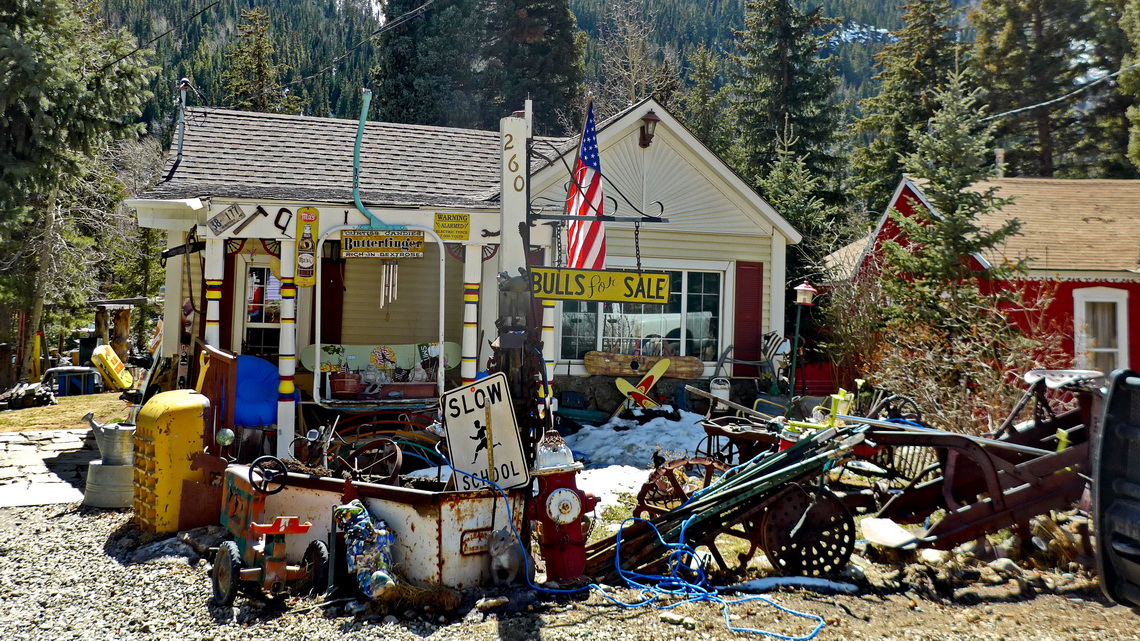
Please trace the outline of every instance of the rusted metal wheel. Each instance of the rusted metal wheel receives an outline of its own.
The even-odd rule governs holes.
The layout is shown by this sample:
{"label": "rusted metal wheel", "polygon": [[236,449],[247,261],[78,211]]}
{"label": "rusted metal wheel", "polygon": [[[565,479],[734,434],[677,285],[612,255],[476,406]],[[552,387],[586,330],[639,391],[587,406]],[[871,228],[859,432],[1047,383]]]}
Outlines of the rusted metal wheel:
{"label": "rusted metal wheel", "polygon": [[855,523],[849,511],[836,495],[825,489],[805,489],[798,485],[791,485],[769,507],[760,525],[762,546],[773,566],[784,575],[822,576],[838,573],[846,567],[853,551],[856,538]]}
{"label": "rusted metal wheel", "polygon": [[709,486],[731,466],[723,462],[705,457],[686,458],[668,462],[654,470],[637,495],[638,503],[633,512],[633,516],[639,518],[652,518],[678,507],[690,498],[696,492]]}
{"label": "rusted metal wheel", "polygon": [[345,458],[338,457],[339,462],[352,475],[353,479],[358,480],[383,484],[393,484],[397,483],[402,464],[402,451],[394,440],[386,438],[379,438],[371,441]]}
{"label": "rusted metal wheel", "polygon": [[737,465],[740,461],[740,451],[736,444],[728,437],[710,434],[705,437],[696,448],[694,453],[697,457],[712,459],[723,462],[729,465]]}

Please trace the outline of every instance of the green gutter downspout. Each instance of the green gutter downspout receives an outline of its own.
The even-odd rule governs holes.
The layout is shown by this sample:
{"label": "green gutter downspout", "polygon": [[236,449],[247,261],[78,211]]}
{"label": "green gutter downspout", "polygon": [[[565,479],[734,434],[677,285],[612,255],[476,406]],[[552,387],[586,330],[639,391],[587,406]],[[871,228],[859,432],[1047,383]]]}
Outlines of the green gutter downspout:
{"label": "green gutter downspout", "polygon": [[[363,89],[363,103],[359,121],[354,150],[353,173],[353,193],[355,205],[371,222],[366,225],[337,225],[322,233],[317,241],[316,255],[321,256],[323,243],[331,236],[343,230],[366,229],[396,231],[409,230],[420,231],[435,241],[439,249],[438,320],[439,366],[436,384],[439,395],[443,395],[445,377],[444,372],[447,368],[445,353],[445,298],[446,258],[447,254],[444,242],[433,229],[419,226],[389,225],[384,223],[364,206],[359,195],[360,152],[367,112],[371,101],[371,90]],[[321,321],[323,314],[314,314],[314,337],[315,361],[318,365],[314,368],[313,379],[313,397],[318,404],[322,402],[320,391]],[[316,264],[314,295],[317,309],[321,309],[322,293],[322,277],[321,270],[323,261],[317,259]]]}
{"label": "green gutter downspout", "polygon": [[[384,230],[406,230],[407,226],[397,225],[387,225],[365,207],[360,198],[360,156],[363,136],[365,128],[366,118],[372,97],[372,91],[366,88],[362,90],[363,96],[362,108],[360,114],[354,148],[353,167],[353,192],[354,202],[359,211],[365,214],[372,221],[367,229]],[[441,243],[441,251],[444,249]]]}

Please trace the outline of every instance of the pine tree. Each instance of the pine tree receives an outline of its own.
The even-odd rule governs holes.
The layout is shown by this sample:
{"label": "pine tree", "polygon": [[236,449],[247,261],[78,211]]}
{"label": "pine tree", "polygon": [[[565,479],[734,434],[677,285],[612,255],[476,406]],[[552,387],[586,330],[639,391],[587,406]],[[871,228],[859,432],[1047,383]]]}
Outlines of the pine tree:
{"label": "pine tree", "polygon": [[[982,0],[977,10],[969,15],[978,34],[972,63],[992,114],[1045,102],[1075,89],[1087,66],[1079,48],[1088,36],[1084,0]],[[1063,155],[1069,151],[1073,142],[1064,133],[1073,131],[1070,104],[1064,103],[1041,107],[1000,118],[995,132],[998,143],[1006,149],[1006,160],[1010,172],[1017,175],[1053,176],[1060,168]]]}
{"label": "pine tree", "polygon": [[807,267],[822,258],[821,248],[825,246],[824,238],[830,223],[838,217],[838,210],[826,202],[826,186],[822,177],[809,171],[804,153],[798,155],[792,150],[796,145],[796,139],[788,132],[780,137],[776,160],[758,182],[758,190],[773,208],[805,237],[796,247],[796,253],[789,255],[788,280],[793,283],[808,276]]}
{"label": "pine tree", "polygon": [[[373,71],[376,83],[375,102],[379,121],[459,127],[475,127],[484,121],[485,109],[481,89],[483,60],[482,55],[486,40],[487,3],[480,0],[455,0],[446,4],[438,4],[418,17],[400,25],[378,39],[378,63]],[[419,7],[423,0],[392,0],[384,5],[387,19],[392,20]]]}
{"label": "pine tree", "polygon": [[13,218],[32,204],[45,202],[67,177],[81,174],[89,156],[97,154],[111,138],[137,135],[142,127],[133,120],[140,115],[140,105],[151,96],[146,88],[154,69],[144,66],[144,54],[127,55],[136,49],[133,39],[123,31],[107,31],[89,9],[79,9],[71,0],[15,0],[0,8],[0,51],[4,60],[0,90],[0,223]]}
{"label": "pine tree", "polygon": [[[1130,124],[1128,139],[1128,157],[1135,168],[1140,168],[1140,103],[1140,69],[1133,69],[1120,76],[1121,93],[1131,98],[1132,103],[1127,109],[1127,116]],[[1121,64],[1125,67],[1140,62],[1140,25],[1140,0],[1127,0],[1120,23],[1129,40],[1130,50],[1123,58]]]}
{"label": "pine tree", "polygon": [[681,118],[694,135],[716,153],[724,155],[727,141],[731,138],[728,123],[732,120],[727,113],[728,87],[717,87],[721,72],[721,60],[711,48],[701,44],[691,50],[687,57],[689,70],[686,87],[678,101],[679,113]]}
{"label": "pine tree", "polygon": [[522,107],[525,99],[534,99],[533,121],[537,133],[558,133],[557,112],[582,96],[584,75],[581,44],[577,39],[577,26],[567,0],[497,0],[489,30],[491,37],[486,51],[487,65],[485,88],[488,93],[486,127],[497,128],[499,119]]}
{"label": "pine tree", "polygon": [[238,40],[226,53],[226,69],[220,74],[227,104],[239,110],[262,112],[300,113],[304,103],[301,97],[280,86],[280,77],[292,69],[287,65],[274,63],[275,48],[269,37],[269,18],[264,9],[242,10],[241,17],[247,23],[238,25]]}
{"label": "pine tree", "polygon": [[875,57],[879,72],[875,79],[881,84],[877,95],[862,102],[860,106],[865,116],[855,124],[855,137],[869,140],[868,145],[855,150],[852,161],[857,186],[854,195],[864,201],[869,211],[882,212],[902,175],[902,156],[913,152],[910,131],[917,126],[924,126],[934,112],[933,96],[955,65],[955,31],[950,25],[956,12],[952,0],[910,0],[904,7],[904,27],[895,34],[897,39]]}
{"label": "pine tree", "polygon": [[[978,105],[979,90],[968,91],[962,73],[955,72],[935,95],[938,106],[927,128],[912,131],[914,152],[905,158],[905,171],[923,181],[923,191],[936,212],[917,207],[913,218],[891,212],[891,219],[901,232],[900,240],[885,240],[883,283],[887,321],[869,370],[874,384],[917,399],[928,420],[959,431],[980,431],[992,427],[981,419],[996,417],[1015,395],[1018,374],[1037,365],[1048,349],[1038,337],[1025,336],[1011,318],[1015,313],[1027,318],[1040,315],[1040,301],[1016,285],[1026,268],[1024,260],[999,260],[995,256],[1005,241],[1021,229],[1016,218],[987,228],[980,219],[992,219],[1009,201],[983,182],[995,173],[991,157],[992,134],[981,123],[985,110]],[[975,255],[986,257],[990,266],[980,270],[970,260]]]}
{"label": "pine tree", "polygon": [[731,58],[734,85],[732,99],[737,115],[739,153],[747,176],[754,179],[761,178],[779,155],[778,138],[786,127],[795,132],[796,144],[791,153],[804,156],[808,170],[814,175],[822,176],[829,186],[829,201],[839,200],[838,183],[842,165],[837,155],[836,135],[839,113],[835,100],[837,81],[828,59],[819,58],[820,47],[831,21],[823,17],[819,8],[804,14],[792,0],[747,0],[745,4],[745,27],[737,36],[737,51]]}
{"label": "pine tree", "polygon": [[[1136,94],[1128,91],[1124,87],[1126,80],[1122,79],[1118,82],[1112,81],[1102,82],[1077,98],[1082,105],[1078,122],[1080,135],[1075,146],[1075,166],[1065,172],[1067,177],[1110,178],[1137,178],[1140,174],[1128,158],[1129,121],[1128,110],[1136,104]],[[1127,0],[1089,0],[1089,10],[1086,17],[1090,26],[1089,76],[1113,73],[1126,66],[1133,47],[1124,28]]]}

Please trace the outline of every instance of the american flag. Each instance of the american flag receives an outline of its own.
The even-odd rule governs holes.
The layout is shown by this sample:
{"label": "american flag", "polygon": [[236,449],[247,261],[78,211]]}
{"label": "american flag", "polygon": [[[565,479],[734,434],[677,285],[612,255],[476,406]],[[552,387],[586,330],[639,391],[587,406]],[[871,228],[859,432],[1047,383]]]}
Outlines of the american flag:
{"label": "american flag", "polygon": [[592,101],[589,105],[578,157],[574,169],[574,179],[569,187],[567,203],[567,215],[582,217],[568,224],[568,267],[580,269],[605,269],[606,243],[603,222],[592,221],[585,217],[601,216],[603,211],[603,198],[601,186],[602,177]]}

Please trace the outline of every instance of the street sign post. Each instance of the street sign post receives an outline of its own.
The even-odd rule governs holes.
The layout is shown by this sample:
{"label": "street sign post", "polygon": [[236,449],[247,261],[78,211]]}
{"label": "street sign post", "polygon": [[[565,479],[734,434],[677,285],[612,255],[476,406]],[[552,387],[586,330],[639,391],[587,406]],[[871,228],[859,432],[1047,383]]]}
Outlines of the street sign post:
{"label": "street sign post", "polygon": [[[453,468],[494,483],[505,489],[525,486],[531,482],[505,373],[499,372],[476,382],[445,393],[442,400],[445,434]],[[463,474],[456,474],[456,486],[461,492],[487,488],[486,484]]]}

